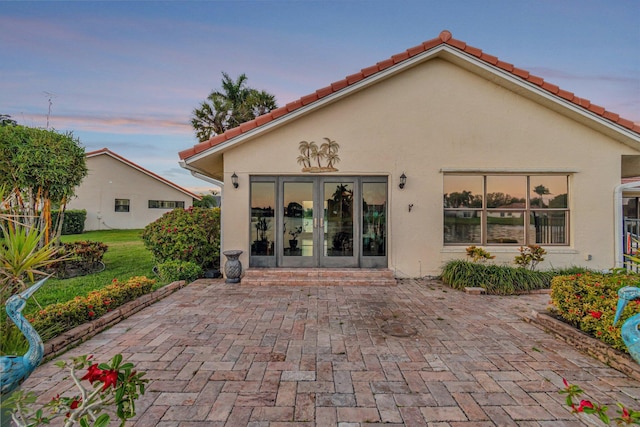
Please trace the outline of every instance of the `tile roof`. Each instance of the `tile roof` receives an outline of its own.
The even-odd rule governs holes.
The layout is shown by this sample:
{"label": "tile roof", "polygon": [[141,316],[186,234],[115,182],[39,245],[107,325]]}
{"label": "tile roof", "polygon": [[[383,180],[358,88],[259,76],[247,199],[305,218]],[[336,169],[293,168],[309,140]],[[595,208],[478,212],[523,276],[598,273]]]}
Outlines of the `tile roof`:
{"label": "tile roof", "polygon": [[532,74],[509,63],[500,60],[496,57],[485,53],[480,49],[468,45],[464,42],[453,38],[449,31],[444,30],[435,38],[395,55],[372,66],[364,68],[359,72],[348,76],[344,79],[333,83],[312,93],[234,128],[213,137],[206,141],[197,144],[191,148],[180,152],[179,156],[183,160],[272,121],[356,83],[388,68],[411,58],[426,51],[441,45],[447,45],[464,52],[500,69],[508,72],[520,79],[538,86],[548,92],[634,132],[640,133],[640,125],[630,120],[625,119],[601,106],[592,103],[586,99],[575,96],[573,93],[563,90],[556,85],[547,82],[541,77]]}
{"label": "tile roof", "polygon": [[166,179],[119,155],[112,151],[107,148],[103,148],[101,149],[85,153],[86,158],[94,157],[100,155],[105,154],[114,158],[152,177],[153,178],[163,182],[163,183],[172,187],[198,200],[202,200],[202,196],[196,194]]}

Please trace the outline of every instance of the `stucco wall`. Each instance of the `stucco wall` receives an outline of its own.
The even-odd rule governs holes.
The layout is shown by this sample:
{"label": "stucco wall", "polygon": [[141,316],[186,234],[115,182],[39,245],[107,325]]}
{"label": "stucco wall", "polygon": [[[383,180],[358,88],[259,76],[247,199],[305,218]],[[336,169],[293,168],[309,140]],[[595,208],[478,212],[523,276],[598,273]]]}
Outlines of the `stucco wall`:
{"label": "stucco wall", "polygon": [[[192,198],[180,191],[175,189],[148,175],[118,160],[104,154],[87,158],[88,174],[76,191],[76,197],[68,204],[68,209],[84,209],[88,212],[84,230],[120,229],[136,229],[143,228],[148,224],[166,213],[170,209],[148,209],[148,200],[183,201],[186,208],[192,205]],[[130,212],[115,212],[115,198],[130,200]]]}
{"label": "stucco wall", "polygon": [[[446,260],[464,257],[464,247],[443,246],[443,169],[533,172],[571,171],[570,186],[570,246],[546,248],[550,254],[542,267],[580,265],[604,269],[613,266],[613,241],[614,237],[613,192],[621,177],[621,154],[638,154],[630,148],[573,120],[444,60],[434,59],[304,116],[256,139],[250,140],[224,153],[225,182],[230,182],[230,175],[236,172],[241,186],[235,190],[230,184],[225,187],[223,210],[224,220],[223,249],[244,249],[242,262],[247,264],[249,245],[249,174],[300,174],[301,165],[297,164],[298,144],[301,140],[321,142],[324,136],[340,143],[338,175],[387,175],[389,179],[389,267],[395,270],[398,277],[426,275],[437,275]],[[512,262],[518,247],[489,246],[488,250],[497,255],[496,262]],[[404,171],[408,178],[404,190],[398,190],[398,178]]]}

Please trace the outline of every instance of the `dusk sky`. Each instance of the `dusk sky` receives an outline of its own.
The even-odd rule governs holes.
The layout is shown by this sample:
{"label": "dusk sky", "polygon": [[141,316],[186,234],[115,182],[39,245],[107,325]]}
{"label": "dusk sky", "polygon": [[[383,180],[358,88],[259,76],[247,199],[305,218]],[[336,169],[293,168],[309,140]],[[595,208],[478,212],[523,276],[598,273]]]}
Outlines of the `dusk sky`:
{"label": "dusk sky", "polygon": [[178,152],[198,143],[189,122],[193,110],[214,89],[219,89],[223,70],[235,78],[245,72],[249,86],[275,94],[279,107],[436,36],[445,29],[463,41],[627,118],[640,123],[640,0],[433,1],[429,0],[243,1],[128,1],[106,2],[84,1],[0,1],[0,114],[8,114],[21,125],[45,127],[51,97],[50,127],[60,131],[73,131],[88,152],[105,147],[182,186],[198,192],[213,188],[178,166]]}

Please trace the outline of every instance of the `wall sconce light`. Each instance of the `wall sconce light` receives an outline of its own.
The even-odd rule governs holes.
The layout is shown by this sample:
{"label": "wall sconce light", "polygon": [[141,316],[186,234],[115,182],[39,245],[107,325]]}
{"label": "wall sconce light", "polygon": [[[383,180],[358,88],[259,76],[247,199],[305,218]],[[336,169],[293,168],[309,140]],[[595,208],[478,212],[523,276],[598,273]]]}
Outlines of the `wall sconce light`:
{"label": "wall sconce light", "polygon": [[400,177],[399,189],[403,189],[405,186],[407,178],[404,171]]}
{"label": "wall sconce light", "polygon": [[234,172],[231,177],[233,187],[237,189],[239,185],[238,181],[238,177],[236,173]]}

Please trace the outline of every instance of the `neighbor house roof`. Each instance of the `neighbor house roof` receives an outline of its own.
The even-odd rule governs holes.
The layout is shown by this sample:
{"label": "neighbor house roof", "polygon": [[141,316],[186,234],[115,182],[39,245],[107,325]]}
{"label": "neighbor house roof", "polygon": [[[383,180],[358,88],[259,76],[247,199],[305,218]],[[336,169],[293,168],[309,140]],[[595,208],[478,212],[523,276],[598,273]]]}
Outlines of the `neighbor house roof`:
{"label": "neighbor house roof", "polygon": [[542,78],[484,52],[480,49],[468,45],[464,42],[453,38],[449,31],[443,30],[439,36],[375,64],[315,92],[265,114],[226,131],[179,153],[180,158],[184,160],[227,141],[293,113],[302,108],[367,79],[371,78],[394,66],[410,61],[413,57],[440,46],[448,46],[478,59],[484,63],[506,72],[520,80],[536,86],[549,94],[571,103],[583,110],[594,114],[613,123],[640,135],[640,125],[589,101],[546,81]]}
{"label": "neighbor house roof", "polygon": [[191,192],[168,180],[119,155],[106,148],[102,148],[102,149],[85,153],[87,159],[101,155],[106,155],[115,159],[159,181],[189,196],[198,200],[201,200],[201,196]]}

